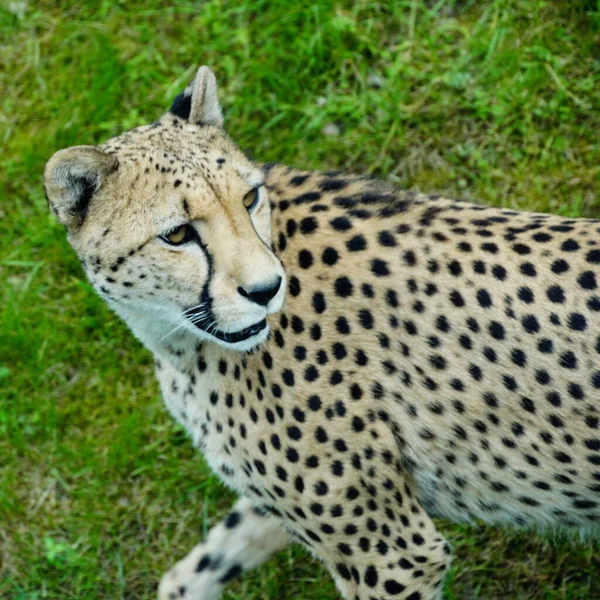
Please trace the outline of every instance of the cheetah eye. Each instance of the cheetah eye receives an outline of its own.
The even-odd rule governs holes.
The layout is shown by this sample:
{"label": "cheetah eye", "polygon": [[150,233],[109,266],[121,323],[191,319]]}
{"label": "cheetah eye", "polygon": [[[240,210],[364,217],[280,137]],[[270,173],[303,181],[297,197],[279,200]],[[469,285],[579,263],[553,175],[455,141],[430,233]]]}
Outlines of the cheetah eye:
{"label": "cheetah eye", "polygon": [[162,240],[171,245],[178,246],[188,242],[192,239],[194,232],[193,228],[188,224],[183,224],[158,237]]}
{"label": "cheetah eye", "polygon": [[257,204],[260,196],[258,187],[251,189],[244,197],[243,200],[244,205],[248,211],[252,210]]}

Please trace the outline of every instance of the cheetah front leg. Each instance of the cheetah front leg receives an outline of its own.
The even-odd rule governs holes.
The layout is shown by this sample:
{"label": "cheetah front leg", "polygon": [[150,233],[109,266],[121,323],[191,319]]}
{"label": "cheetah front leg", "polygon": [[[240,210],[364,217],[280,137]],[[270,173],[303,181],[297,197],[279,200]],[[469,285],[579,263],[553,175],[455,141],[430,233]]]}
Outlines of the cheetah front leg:
{"label": "cheetah front leg", "polygon": [[276,519],[263,513],[249,499],[241,498],[234,506],[227,516],[210,531],[205,541],[199,544],[183,559],[164,575],[160,583],[158,592],[159,600],[173,600],[183,598],[191,600],[219,600],[226,584],[243,573],[260,565],[276,552],[284,548],[289,542],[288,535]]}
{"label": "cheetah front leg", "polygon": [[[394,448],[387,450],[383,444],[383,435],[378,435],[378,446],[360,438],[364,446],[360,456],[357,452],[349,461],[341,461],[350,451],[343,445],[344,453],[327,457],[324,451],[320,457],[319,468],[313,473],[303,472],[303,495],[290,498],[295,506],[288,506],[286,513],[300,516],[287,524],[301,542],[324,561],[345,600],[441,600],[443,580],[450,563],[450,548],[430,517],[419,503],[413,478],[404,471],[399,457],[394,460]],[[326,477],[332,470],[336,477]]]}

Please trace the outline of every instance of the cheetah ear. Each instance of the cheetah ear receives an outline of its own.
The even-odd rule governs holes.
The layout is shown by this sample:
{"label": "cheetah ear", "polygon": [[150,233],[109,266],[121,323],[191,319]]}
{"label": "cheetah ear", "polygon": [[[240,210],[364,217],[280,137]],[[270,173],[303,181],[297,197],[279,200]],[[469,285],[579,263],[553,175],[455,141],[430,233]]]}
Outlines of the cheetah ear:
{"label": "cheetah ear", "polygon": [[202,66],[198,70],[193,82],[187,87],[183,93],[177,96],[170,109],[171,113],[192,123],[202,125],[211,125],[219,127],[223,127],[223,118],[218,99],[216,78],[213,72],[206,66]]}
{"label": "cheetah ear", "polygon": [[83,223],[93,196],[101,187],[107,176],[117,170],[119,164],[117,158],[91,146],[76,146],[56,152],[46,164],[44,175],[44,184],[50,208],[57,216],[60,222],[68,228],[78,227]]}

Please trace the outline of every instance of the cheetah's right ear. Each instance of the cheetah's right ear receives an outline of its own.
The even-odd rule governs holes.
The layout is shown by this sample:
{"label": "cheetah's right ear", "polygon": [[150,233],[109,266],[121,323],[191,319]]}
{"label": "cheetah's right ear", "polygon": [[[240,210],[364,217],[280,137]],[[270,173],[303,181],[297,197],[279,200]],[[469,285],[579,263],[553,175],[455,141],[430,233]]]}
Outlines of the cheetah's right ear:
{"label": "cheetah's right ear", "polygon": [[82,224],[87,213],[90,202],[93,196],[101,187],[107,176],[117,170],[119,164],[117,158],[91,146],[76,146],[56,152],[46,164],[44,175],[44,185],[50,207],[63,225],[70,229]]}
{"label": "cheetah's right ear", "polygon": [[185,89],[183,93],[177,96],[170,109],[171,113],[192,123],[200,125],[213,125],[219,127],[223,127],[223,118],[218,99],[216,77],[208,66],[202,66],[198,70],[193,82]]}

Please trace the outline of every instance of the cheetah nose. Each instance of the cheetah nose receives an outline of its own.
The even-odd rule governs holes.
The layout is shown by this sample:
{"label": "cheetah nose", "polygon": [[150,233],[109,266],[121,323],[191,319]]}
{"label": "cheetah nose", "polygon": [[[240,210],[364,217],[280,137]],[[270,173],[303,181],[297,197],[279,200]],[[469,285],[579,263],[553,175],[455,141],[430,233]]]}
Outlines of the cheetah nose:
{"label": "cheetah nose", "polygon": [[247,290],[240,286],[237,289],[239,294],[257,304],[265,306],[275,297],[279,290],[282,282],[282,277],[278,276],[276,280],[270,284],[255,287]]}

